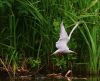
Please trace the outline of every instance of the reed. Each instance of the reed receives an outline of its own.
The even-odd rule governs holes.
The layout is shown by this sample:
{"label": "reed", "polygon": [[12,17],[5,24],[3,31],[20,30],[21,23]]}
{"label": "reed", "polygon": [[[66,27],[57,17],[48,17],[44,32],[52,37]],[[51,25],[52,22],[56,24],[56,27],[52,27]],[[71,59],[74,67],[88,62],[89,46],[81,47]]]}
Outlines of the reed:
{"label": "reed", "polygon": [[[91,13],[87,14],[83,15],[85,16],[81,16],[79,17],[83,19],[84,17],[83,25],[84,23],[84,27],[82,30],[80,27],[80,30],[88,47],[88,49],[87,53],[89,53],[89,55],[87,55],[89,58],[88,63],[89,61],[88,67],[91,75],[92,74],[98,74],[99,70],[100,67],[98,66],[100,66],[98,61],[99,57],[99,49],[100,45],[97,43],[99,43],[98,39],[99,40],[97,36],[98,36],[99,28],[100,28],[99,25],[99,21],[98,23],[99,17],[99,13],[98,9],[100,8],[99,3],[99,2],[95,0],[95,2],[94,4],[92,0],[91,3],[86,9],[86,12],[88,8],[89,9]],[[97,9],[96,11],[94,10]],[[92,12],[93,11],[95,12]]]}

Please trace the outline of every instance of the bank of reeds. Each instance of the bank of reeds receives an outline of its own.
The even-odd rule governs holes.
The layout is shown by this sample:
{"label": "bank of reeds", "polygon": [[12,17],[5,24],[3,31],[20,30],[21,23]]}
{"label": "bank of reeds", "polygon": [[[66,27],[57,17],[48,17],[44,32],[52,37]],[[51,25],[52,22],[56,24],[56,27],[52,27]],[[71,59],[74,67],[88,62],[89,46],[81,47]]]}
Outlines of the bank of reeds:
{"label": "bank of reeds", "polygon": [[[28,65],[28,64],[33,66],[35,61],[41,61],[36,66],[38,65],[38,69],[43,65],[51,62],[49,62],[51,58],[49,55],[55,50],[55,42],[58,40],[59,36],[60,24],[63,19],[65,26],[65,27],[69,34],[70,31],[77,21],[82,21],[82,22],[78,28],[80,29],[76,29],[72,36],[70,44],[69,43],[70,48],[71,48],[81,54],[78,54],[79,57],[77,58],[78,60],[77,62],[89,63],[87,67],[88,67],[88,70],[92,73],[97,73],[100,69],[100,56],[99,58],[100,50],[100,40],[100,33],[99,35],[100,27],[99,23],[100,17],[99,18],[100,8],[100,4],[99,0],[86,0],[88,1],[80,0],[74,0],[76,1],[70,0],[22,0],[1,0],[0,3],[0,52],[1,66],[3,65],[4,67],[9,65],[13,68],[12,70],[15,76],[16,69],[22,66],[21,61],[26,63],[23,66],[24,67]],[[32,56],[33,61],[32,61],[28,63],[28,58],[29,60]],[[87,57],[84,59],[83,53]],[[35,65],[33,69],[35,69]]]}

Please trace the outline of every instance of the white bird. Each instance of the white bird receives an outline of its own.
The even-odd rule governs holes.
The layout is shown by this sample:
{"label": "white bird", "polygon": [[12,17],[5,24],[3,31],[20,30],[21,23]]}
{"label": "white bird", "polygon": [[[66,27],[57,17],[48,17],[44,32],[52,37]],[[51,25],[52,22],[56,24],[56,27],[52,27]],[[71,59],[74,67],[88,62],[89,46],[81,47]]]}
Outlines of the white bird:
{"label": "white bird", "polygon": [[63,23],[63,20],[61,24],[60,36],[59,40],[56,42],[56,46],[57,50],[52,54],[65,53],[75,53],[75,52],[69,49],[68,44],[69,41],[73,32],[77,27],[79,23],[78,21],[71,31],[69,35],[69,37],[66,31],[65,30]]}

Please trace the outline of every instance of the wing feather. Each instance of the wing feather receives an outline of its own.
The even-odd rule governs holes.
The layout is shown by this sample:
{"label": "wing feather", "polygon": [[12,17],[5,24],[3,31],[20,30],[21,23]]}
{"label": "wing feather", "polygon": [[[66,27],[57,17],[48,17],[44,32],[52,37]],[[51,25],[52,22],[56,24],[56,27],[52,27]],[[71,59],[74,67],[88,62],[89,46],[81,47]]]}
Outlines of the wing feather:
{"label": "wing feather", "polygon": [[61,24],[60,36],[59,40],[56,42],[56,46],[58,49],[62,49],[66,48],[66,45],[69,40],[67,32],[66,32],[63,24],[63,20]]}

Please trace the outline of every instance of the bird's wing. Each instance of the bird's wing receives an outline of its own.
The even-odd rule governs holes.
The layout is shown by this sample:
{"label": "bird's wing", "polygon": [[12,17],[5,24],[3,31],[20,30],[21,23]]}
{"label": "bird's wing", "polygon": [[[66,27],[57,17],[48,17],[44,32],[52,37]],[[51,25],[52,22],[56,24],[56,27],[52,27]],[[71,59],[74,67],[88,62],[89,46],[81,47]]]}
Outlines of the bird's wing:
{"label": "bird's wing", "polygon": [[63,20],[60,26],[61,26],[60,34],[60,38],[58,39],[67,39],[68,37],[68,35],[66,31],[65,30],[63,23]]}
{"label": "bird's wing", "polygon": [[66,48],[66,45],[68,41],[69,41],[67,32],[66,32],[63,24],[63,20],[61,24],[60,36],[59,40],[56,42],[56,46],[59,50],[60,49]]}
{"label": "bird's wing", "polygon": [[73,32],[77,27],[79,24],[79,23],[78,21],[71,31],[68,37],[70,41],[71,36]]}

